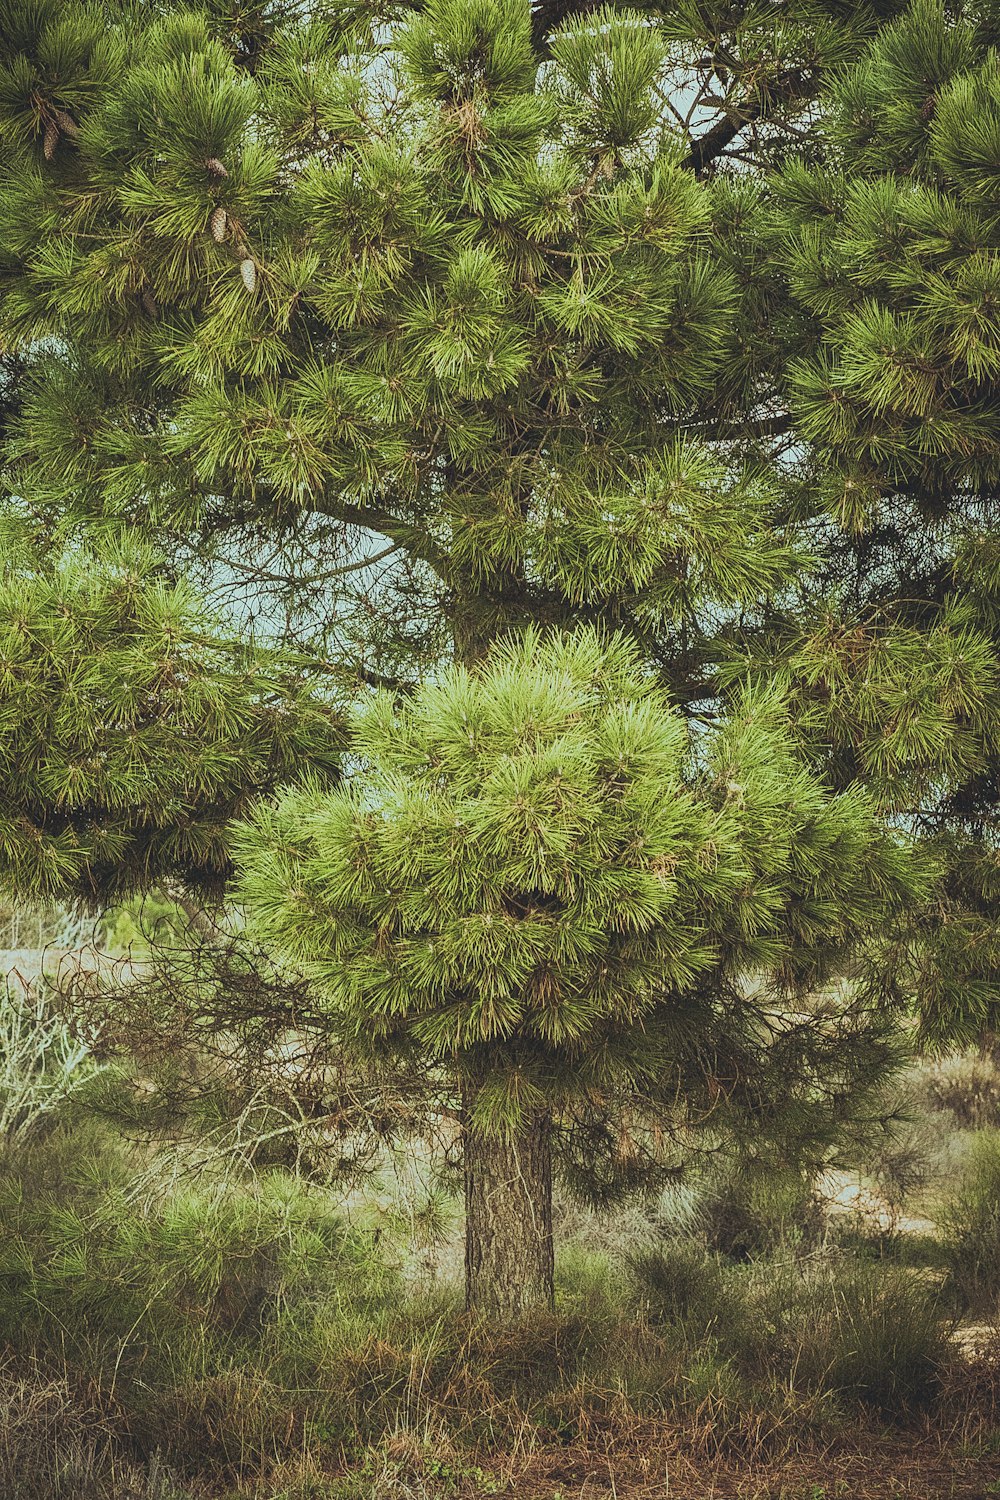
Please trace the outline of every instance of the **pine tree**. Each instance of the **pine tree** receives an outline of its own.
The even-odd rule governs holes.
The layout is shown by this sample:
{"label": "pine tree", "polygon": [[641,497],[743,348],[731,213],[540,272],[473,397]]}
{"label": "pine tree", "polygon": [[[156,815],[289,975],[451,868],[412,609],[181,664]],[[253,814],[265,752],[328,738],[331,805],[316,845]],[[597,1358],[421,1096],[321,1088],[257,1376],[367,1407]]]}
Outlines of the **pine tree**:
{"label": "pine tree", "polygon": [[[797,564],[771,489],[762,476],[684,434],[708,413],[733,347],[733,279],[710,257],[710,199],[679,164],[687,148],[660,103],[671,64],[669,39],[634,14],[607,13],[551,36],[539,69],[526,4],[441,0],[382,41],[321,11],[274,28],[252,71],[239,63],[212,18],[183,13],[115,27],[98,11],[32,8],[5,32],[11,55],[0,81],[0,134],[11,166],[0,204],[6,271],[0,327],[31,364],[8,449],[15,486],[63,527],[118,519],[156,529],[161,545],[221,549],[236,570],[255,549],[298,537],[306,568],[329,579],[336,625],[325,647],[350,676],[410,677],[449,646],[472,658],[500,631],[535,620],[609,619],[646,641],[684,698],[704,694],[705,607],[753,609]],[[45,131],[56,110],[73,115],[75,132],[46,157]]]}
{"label": "pine tree", "polygon": [[767,674],[781,664],[796,692],[799,729],[837,785],[864,780],[892,815],[918,831],[940,861],[941,878],[932,900],[917,910],[886,956],[901,998],[915,995],[925,1034],[935,1040],[971,1040],[1000,1028],[1000,954],[996,934],[1000,768],[998,698],[1000,573],[995,528],[998,487],[997,404],[1000,334],[997,144],[1000,140],[1000,14],[992,4],[945,7],[933,0],[917,0],[834,85],[823,104],[825,151],[821,164],[790,163],[766,188],[772,254],[797,313],[801,345],[780,393],[801,452],[802,503],[825,529],[810,612],[787,621],[772,645]]}
{"label": "pine tree", "polygon": [[[785,197],[759,180],[769,165],[824,157],[827,116],[812,108],[824,81],[883,42],[899,5],[665,5],[643,9],[452,0],[417,7],[212,5],[198,9],[5,4],[0,60],[0,340],[24,366],[5,445],[10,491],[37,526],[71,540],[127,525],[153,535],[170,556],[283,596],[289,625],[347,688],[362,682],[405,692],[456,656],[466,671],[437,679],[487,705],[511,659],[542,698],[569,693],[551,645],[505,659],[495,641],[537,626],[622,632],[695,725],[717,713],[721,646],[738,633],[754,641],[795,608],[809,552],[827,553],[836,507],[827,484],[812,505],[796,442],[828,467],[784,383],[786,359],[816,339],[814,316],[783,277]],[[687,911],[718,955],[685,978],[657,946],[663,984],[625,972],[612,1034],[595,1033],[587,1067],[606,1061],[605,1089],[586,1092],[561,1041],[534,1077],[535,1136],[477,1055],[426,1049],[427,1061],[468,1092],[470,1204],[480,1203],[502,1152],[526,1150],[544,1206],[547,1119],[560,1109],[606,1132],[613,1100],[649,1082],[629,1004],[655,1011],[658,1078],[678,1086],[699,1040],[735,1097],[744,1091],[763,1011],[740,990],[754,964],[782,982],[821,973],[829,939],[841,957],[887,907],[866,883],[893,857],[853,793],[829,802],[788,756],[779,732],[753,713],[733,729],[732,773],[701,785],[697,758],[677,749],[670,776],[642,772],[642,788],[720,826],[720,867],[705,846]],[[293,832],[309,879],[333,880],[334,841],[312,856],[309,791],[282,803],[261,853],[247,833],[248,900],[259,912],[300,890]],[[475,1284],[484,1237],[473,1207],[473,1298],[484,1305],[514,1302],[509,1256]],[[274,941],[308,957],[320,987],[330,931],[306,933],[272,910]],[[383,733],[433,737],[437,688],[423,687]],[[584,714],[574,752],[583,765],[610,730],[600,705]],[[519,1221],[529,1301],[547,1292],[547,1272]],[[633,658],[611,671],[635,699],[651,693]],[[389,748],[371,744],[375,795],[387,797]],[[399,887],[420,905],[398,827]],[[596,861],[584,846],[575,878],[602,888]],[[402,1015],[392,1046],[419,1040],[418,1020]],[[408,908],[384,941],[409,942]],[[539,888],[513,883],[529,913]],[[462,899],[477,913],[474,864]],[[750,885],[712,892],[741,869]],[[468,962],[490,980],[471,939]],[[405,767],[412,798],[425,782]],[[663,858],[691,861],[667,841]]]}
{"label": "pine tree", "polygon": [[914,889],[910,856],[884,833],[857,792],[832,796],[790,755],[783,732],[759,707],[693,751],[683,721],[626,643],[583,629],[564,639],[528,633],[491,651],[474,670],[454,666],[399,705],[388,692],[363,698],[351,725],[356,770],[341,790],[295,789],[261,810],[237,837],[245,870],[240,889],[257,935],[307,977],[351,1050],[361,1057],[420,1058],[463,1101],[467,1296],[472,1307],[491,1315],[516,1315],[552,1300],[552,1116],[622,1091],[669,1102],[686,1025],[710,1037],[704,1014],[721,1009],[752,974],[761,988],[814,984]]}

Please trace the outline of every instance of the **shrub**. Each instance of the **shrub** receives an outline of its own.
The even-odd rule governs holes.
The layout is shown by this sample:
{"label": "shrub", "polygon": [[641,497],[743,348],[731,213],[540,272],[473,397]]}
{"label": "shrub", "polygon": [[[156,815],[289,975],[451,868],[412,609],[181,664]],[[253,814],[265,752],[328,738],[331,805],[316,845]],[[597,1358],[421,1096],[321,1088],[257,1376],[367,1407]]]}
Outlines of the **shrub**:
{"label": "shrub", "polygon": [[943,1147],[940,1119],[916,1109],[909,1117],[898,1121],[892,1129],[878,1134],[862,1160],[869,1179],[883,1207],[889,1231],[896,1232],[901,1213],[929,1186],[936,1174]]}
{"label": "shrub", "polygon": [[659,1228],[668,1237],[690,1239],[730,1259],[743,1262],[781,1248],[808,1247],[816,1243],[822,1232],[822,1213],[808,1174],[803,1170],[724,1159],[688,1181],[671,1185],[660,1196],[656,1217]]}
{"label": "shrub", "polygon": [[708,1247],[732,1259],[744,1260],[796,1245],[809,1246],[815,1243],[823,1229],[821,1215],[807,1175],[801,1171],[764,1168],[753,1171],[738,1172],[712,1183],[701,1202],[700,1223]]}
{"label": "shrub", "polygon": [[717,1260],[695,1246],[681,1242],[646,1247],[632,1254],[627,1261],[643,1310],[656,1322],[696,1319],[705,1329],[710,1328],[720,1313],[726,1311],[724,1277]]}
{"label": "shrub", "polygon": [[933,1395],[947,1351],[947,1341],[936,1288],[903,1268],[889,1265],[854,1265],[804,1284],[794,1304],[794,1321],[789,1333],[790,1364],[798,1381],[810,1388],[823,1386],[840,1395],[849,1396],[888,1412],[922,1404]]}
{"label": "shrub", "polygon": [[623,1277],[618,1260],[606,1251],[590,1249],[586,1244],[572,1243],[561,1247],[556,1258],[556,1303],[560,1311],[584,1317],[599,1317],[614,1313],[621,1305],[623,1290]]}
{"label": "shrub", "polygon": [[947,1345],[935,1287],[902,1268],[889,1265],[832,1265],[820,1272],[762,1263],[751,1272],[725,1265],[689,1246],[672,1245],[634,1255],[630,1264],[643,1306],[649,1316],[680,1330],[692,1372],[708,1364],[727,1366],[729,1383],[755,1377],[805,1393],[831,1392],[889,1410],[918,1404],[932,1394]]}
{"label": "shrub", "polygon": [[37,989],[0,976],[0,1139],[8,1144],[26,1142],[50,1125],[61,1109],[99,1070],[86,1044],[73,1034],[65,1019],[53,1010],[44,988]]}
{"label": "shrub", "polygon": [[[642,1244],[624,1259],[578,1247],[559,1256],[559,1312],[496,1328],[462,1313],[457,1290],[403,1299],[395,1276],[377,1263],[365,1235],[347,1228],[326,1194],[276,1172],[254,1181],[169,1181],[158,1196],[135,1197],[136,1168],[149,1165],[91,1123],[69,1134],[60,1129],[0,1163],[0,1328],[41,1403],[28,1426],[75,1478],[76,1489],[6,1487],[0,1436],[0,1494],[22,1500],[90,1500],[94,1499],[121,1500],[133,1493],[116,1476],[139,1464],[134,1493],[145,1500],[189,1500],[185,1486],[262,1483],[300,1463],[320,1476],[355,1468],[395,1439],[503,1452],[533,1440],[572,1441],[608,1422],[667,1418],[699,1452],[774,1453],[827,1429],[838,1411],[859,1398],[891,1414],[931,1393],[942,1352],[941,1321],[929,1287],[893,1266],[831,1264],[821,1271],[795,1257],[734,1263],[683,1237]],[[157,1452],[156,1490],[143,1477]]]}
{"label": "shrub", "polygon": [[950,1110],[959,1128],[976,1130],[1000,1125],[1000,1069],[993,1057],[972,1050],[934,1061],[924,1072],[924,1085],[929,1102],[935,1109]]}
{"label": "shrub", "polygon": [[156,1457],[142,1470],[121,1454],[105,1414],[63,1378],[49,1378],[30,1364],[19,1372],[9,1360],[0,1369],[0,1490],[5,1500],[188,1500],[188,1494]]}
{"label": "shrub", "polygon": [[144,1203],[127,1191],[141,1161],[93,1127],[54,1134],[25,1152],[9,1154],[0,1174],[0,1334],[17,1354],[52,1370],[68,1362],[78,1381],[100,1391],[119,1412],[119,1428],[149,1453],[161,1446],[170,1460],[238,1469],[257,1460],[272,1461],[288,1443],[298,1442],[326,1388],[318,1375],[316,1355],[321,1350],[341,1363],[344,1344],[357,1349],[359,1320],[376,1330],[392,1293],[391,1277],[366,1251],[361,1235],[348,1230],[325,1194],[279,1172],[250,1182],[200,1181],[172,1186]]}
{"label": "shrub", "polygon": [[971,1144],[957,1190],[946,1205],[942,1219],[947,1238],[949,1258],[949,1282],[965,1306],[993,1313],[1000,1303],[1000,1132],[990,1131],[981,1133]]}
{"label": "shrub", "polygon": [[339,1295],[339,1277],[349,1277],[351,1296],[364,1300],[373,1284],[369,1267],[361,1271],[361,1246],[323,1195],[280,1173],[247,1182],[204,1181],[172,1188],[156,1205],[144,1205],[128,1195],[129,1159],[111,1149],[96,1157],[86,1154],[87,1132],[61,1133],[29,1156],[28,1169],[15,1164],[0,1176],[0,1221],[4,1230],[0,1268],[9,1292],[0,1317],[9,1338],[27,1323],[43,1332],[49,1318],[53,1324],[112,1333],[141,1317],[145,1331],[183,1337],[186,1331],[233,1333],[258,1330],[277,1315],[288,1293]]}

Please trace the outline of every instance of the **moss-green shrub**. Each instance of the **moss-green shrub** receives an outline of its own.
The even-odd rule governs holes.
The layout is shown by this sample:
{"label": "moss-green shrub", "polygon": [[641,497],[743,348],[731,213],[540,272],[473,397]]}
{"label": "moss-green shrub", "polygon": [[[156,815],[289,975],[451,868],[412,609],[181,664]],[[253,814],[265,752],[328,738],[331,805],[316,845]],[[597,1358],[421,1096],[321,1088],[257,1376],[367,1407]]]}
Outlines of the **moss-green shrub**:
{"label": "moss-green shrub", "polygon": [[668,1244],[632,1257],[631,1266],[641,1306],[650,1317],[671,1329],[683,1342],[689,1362],[688,1379],[709,1364],[731,1370],[733,1379],[767,1379],[802,1392],[826,1392],[891,1410],[922,1403],[934,1392],[937,1371],[947,1351],[946,1331],[936,1287],[901,1267],[834,1262],[820,1270],[762,1263],[751,1269],[729,1266],[689,1246]]}
{"label": "moss-green shrub", "polygon": [[368,1252],[362,1236],[348,1227],[327,1195],[279,1172],[250,1181],[184,1180],[138,1199],[131,1190],[142,1162],[111,1138],[94,1130],[58,1131],[45,1141],[7,1157],[0,1170],[0,1338],[18,1356],[58,1370],[68,1365],[76,1378],[112,1395],[127,1434],[150,1452],[158,1447],[195,1467],[201,1460],[236,1469],[255,1459],[270,1460],[301,1437],[315,1407],[329,1400],[321,1371],[343,1367],[346,1352],[359,1347],[359,1324],[377,1328],[396,1294],[391,1276]]}
{"label": "moss-green shrub", "polygon": [[728,1311],[727,1286],[723,1271],[717,1259],[695,1245],[684,1241],[668,1242],[643,1247],[628,1256],[627,1264],[639,1294],[641,1307],[654,1322],[696,1319],[706,1330]]}

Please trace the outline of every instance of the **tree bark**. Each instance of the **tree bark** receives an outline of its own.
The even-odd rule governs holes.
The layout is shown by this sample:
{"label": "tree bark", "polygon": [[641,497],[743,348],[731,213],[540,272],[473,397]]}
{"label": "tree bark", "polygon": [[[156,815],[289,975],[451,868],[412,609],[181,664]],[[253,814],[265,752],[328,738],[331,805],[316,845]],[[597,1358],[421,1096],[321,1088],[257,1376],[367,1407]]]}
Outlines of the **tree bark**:
{"label": "tree bark", "polygon": [[467,1308],[497,1320],[513,1320],[537,1308],[551,1309],[554,1298],[554,1270],[552,1210],[551,1116],[548,1109],[534,1111],[519,1134],[509,1141],[483,1135],[470,1124],[468,1095],[464,1102],[463,1119],[466,1225],[465,1263]]}

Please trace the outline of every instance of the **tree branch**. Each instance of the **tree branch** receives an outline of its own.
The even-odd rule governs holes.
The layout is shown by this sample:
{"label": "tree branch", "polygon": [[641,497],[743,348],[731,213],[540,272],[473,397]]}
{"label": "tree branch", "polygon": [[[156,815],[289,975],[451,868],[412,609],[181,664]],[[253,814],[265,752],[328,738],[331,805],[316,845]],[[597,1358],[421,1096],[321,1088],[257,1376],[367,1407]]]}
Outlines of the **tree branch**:
{"label": "tree branch", "polygon": [[439,578],[450,587],[452,582],[452,570],[447,552],[436,544],[427,533],[420,527],[377,506],[368,506],[332,500],[328,503],[313,502],[313,510],[332,519],[339,519],[385,536],[398,547],[430,566]]}
{"label": "tree branch", "polygon": [[586,15],[600,8],[601,0],[534,0],[532,7],[532,41],[537,54],[546,55],[548,51],[548,43],[552,31],[573,17]]}
{"label": "tree branch", "polygon": [[725,116],[697,140],[693,142],[688,156],[682,164],[700,175],[712,165],[746,126],[769,118],[779,106],[799,100],[804,101],[812,96],[818,85],[818,77],[813,73],[796,70],[782,73],[768,91],[738,107],[729,107]]}

